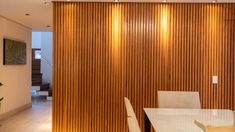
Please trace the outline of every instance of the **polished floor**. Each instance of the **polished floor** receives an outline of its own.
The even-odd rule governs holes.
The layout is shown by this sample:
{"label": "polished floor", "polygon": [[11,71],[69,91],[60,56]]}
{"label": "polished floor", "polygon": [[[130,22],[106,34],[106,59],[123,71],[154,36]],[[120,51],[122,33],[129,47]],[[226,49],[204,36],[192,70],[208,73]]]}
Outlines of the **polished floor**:
{"label": "polished floor", "polygon": [[51,132],[52,130],[51,124],[52,120],[52,103],[53,102],[42,99],[35,99],[35,97],[32,101],[33,104],[31,109],[28,109],[24,111],[18,113],[10,117],[0,121],[0,123],[2,126],[0,128],[0,132]]}

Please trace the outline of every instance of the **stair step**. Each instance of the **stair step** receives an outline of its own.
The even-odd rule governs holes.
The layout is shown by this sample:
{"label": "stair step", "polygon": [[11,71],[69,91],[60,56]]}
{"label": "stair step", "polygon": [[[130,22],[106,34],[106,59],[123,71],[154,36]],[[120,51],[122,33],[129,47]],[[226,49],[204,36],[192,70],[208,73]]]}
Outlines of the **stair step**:
{"label": "stair step", "polygon": [[41,91],[49,91],[50,89],[50,84],[48,83],[44,83],[46,84],[42,84],[40,90]]}
{"label": "stair step", "polygon": [[49,92],[49,88],[40,88],[40,91],[45,91]]}
{"label": "stair step", "polygon": [[44,87],[50,87],[50,84],[49,83],[45,83],[41,85]]}
{"label": "stair step", "polygon": [[40,91],[38,90],[40,90],[40,86],[32,86],[32,88],[31,86],[32,90]]}
{"label": "stair step", "polygon": [[38,86],[39,84],[39,87],[42,83],[42,74],[40,73],[36,73],[38,74],[32,74],[32,86]]}
{"label": "stair step", "polygon": [[51,96],[47,96],[47,100],[52,100],[52,97]]}
{"label": "stair step", "polygon": [[52,98],[52,89],[47,90],[43,91],[41,90],[37,92],[38,94],[38,95],[42,96],[46,96],[50,98]]}
{"label": "stair step", "polygon": [[32,82],[32,86],[40,86],[41,84],[41,82]]}
{"label": "stair step", "polygon": [[38,91],[38,95],[43,96],[48,96],[49,94],[49,92],[47,91]]}
{"label": "stair step", "polygon": [[52,89],[51,89],[47,92],[49,92],[49,96],[52,96]]}

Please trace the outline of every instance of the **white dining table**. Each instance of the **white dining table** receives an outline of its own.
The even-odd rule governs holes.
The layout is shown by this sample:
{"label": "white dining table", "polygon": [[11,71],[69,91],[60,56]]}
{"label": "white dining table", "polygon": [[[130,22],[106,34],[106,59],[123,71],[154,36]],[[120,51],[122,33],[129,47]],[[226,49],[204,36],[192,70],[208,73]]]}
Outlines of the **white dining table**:
{"label": "white dining table", "polygon": [[156,132],[203,132],[203,130],[196,125],[195,125],[194,121],[196,120],[206,125],[221,126],[233,126],[234,124],[233,111],[229,110],[209,109],[173,109],[153,108],[144,108],[144,112],[145,114],[144,119],[145,125],[145,132],[149,132],[152,124],[152,126]]}

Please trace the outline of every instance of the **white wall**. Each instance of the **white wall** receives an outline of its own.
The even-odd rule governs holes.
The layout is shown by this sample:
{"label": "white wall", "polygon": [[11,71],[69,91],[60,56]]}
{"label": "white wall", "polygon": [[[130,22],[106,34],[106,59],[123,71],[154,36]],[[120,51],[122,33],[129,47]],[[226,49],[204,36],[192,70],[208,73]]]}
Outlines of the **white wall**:
{"label": "white wall", "polygon": [[[4,85],[0,87],[0,97],[4,97],[4,99],[1,105],[0,111],[0,115],[1,115],[8,112],[25,105],[31,103],[31,29],[23,26],[19,24],[13,22],[0,16],[0,82],[4,84]],[[5,37],[22,41],[26,42],[27,46],[27,64],[25,65],[3,65],[3,38],[6,38]]]}
{"label": "white wall", "polygon": [[43,33],[39,32],[32,32],[32,48],[41,48],[42,39],[42,35],[41,34]]}
{"label": "white wall", "polygon": [[41,48],[42,61],[41,62],[41,72],[43,75],[43,82],[51,83],[50,84],[52,87],[52,32],[42,32],[41,35],[42,39]]}

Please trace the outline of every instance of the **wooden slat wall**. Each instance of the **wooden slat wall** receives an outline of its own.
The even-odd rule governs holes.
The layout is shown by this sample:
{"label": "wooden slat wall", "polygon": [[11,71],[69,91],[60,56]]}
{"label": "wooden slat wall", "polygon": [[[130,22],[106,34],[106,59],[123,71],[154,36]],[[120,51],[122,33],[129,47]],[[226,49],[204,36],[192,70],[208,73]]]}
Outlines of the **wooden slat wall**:
{"label": "wooden slat wall", "polygon": [[[235,99],[235,92],[234,88],[235,84],[235,73],[234,69],[235,65],[235,4],[173,4],[141,3],[72,3],[54,2],[54,43],[53,102],[53,132],[120,132],[127,131],[126,113],[124,106],[123,97],[127,97],[131,100],[142,129],[143,127],[143,107],[157,107],[157,90],[163,90],[192,91],[199,91],[203,108],[219,108],[234,109]],[[219,85],[213,85],[212,81],[212,75],[219,75]]]}

